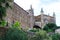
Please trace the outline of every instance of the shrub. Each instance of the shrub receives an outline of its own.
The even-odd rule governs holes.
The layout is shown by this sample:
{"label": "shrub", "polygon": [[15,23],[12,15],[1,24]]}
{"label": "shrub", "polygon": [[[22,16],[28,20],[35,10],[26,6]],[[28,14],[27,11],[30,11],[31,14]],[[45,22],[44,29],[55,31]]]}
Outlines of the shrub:
{"label": "shrub", "polygon": [[57,27],[58,26],[54,23],[49,23],[45,25],[43,29],[44,30],[48,32],[54,32]]}
{"label": "shrub", "polygon": [[46,31],[42,30],[39,30],[39,32],[35,32],[37,33],[29,40],[52,40],[52,38],[48,36]]}
{"label": "shrub", "polygon": [[60,40],[60,34],[56,33],[52,35],[52,40]]}
{"label": "shrub", "polygon": [[38,32],[40,30],[38,29],[34,28],[28,31],[34,32]]}
{"label": "shrub", "polygon": [[5,40],[28,40],[27,33],[23,31],[16,28],[9,28],[5,35],[6,36],[2,39]]}
{"label": "shrub", "polygon": [[0,21],[0,25],[1,27],[5,27],[7,23],[7,21],[6,23],[3,19],[3,21]]}
{"label": "shrub", "polygon": [[8,28],[8,29],[3,37],[0,37],[0,40],[28,40],[28,38],[27,33],[20,28],[20,26],[19,22],[15,22],[17,23],[14,23],[12,27]]}
{"label": "shrub", "polygon": [[17,28],[21,30],[21,26],[19,22],[17,20],[13,25],[12,23],[12,28]]}

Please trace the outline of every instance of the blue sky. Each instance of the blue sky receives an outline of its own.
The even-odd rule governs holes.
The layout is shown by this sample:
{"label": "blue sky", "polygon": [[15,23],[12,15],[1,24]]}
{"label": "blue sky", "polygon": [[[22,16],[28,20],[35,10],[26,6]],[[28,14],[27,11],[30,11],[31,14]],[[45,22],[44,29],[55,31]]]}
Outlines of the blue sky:
{"label": "blue sky", "polygon": [[34,15],[36,16],[41,14],[40,11],[42,7],[44,11],[44,14],[48,14],[49,13],[52,17],[54,11],[56,15],[56,23],[59,27],[60,25],[60,0],[14,0],[16,3],[24,9],[27,10],[31,7],[30,6],[31,4],[34,10]]}

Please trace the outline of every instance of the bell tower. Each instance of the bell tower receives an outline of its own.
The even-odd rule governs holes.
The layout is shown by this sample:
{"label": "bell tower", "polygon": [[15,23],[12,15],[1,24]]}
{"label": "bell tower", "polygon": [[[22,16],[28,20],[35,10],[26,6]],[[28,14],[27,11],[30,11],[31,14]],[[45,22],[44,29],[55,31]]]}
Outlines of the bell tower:
{"label": "bell tower", "polygon": [[43,28],[44,24],[44,12],[42,7],[40,13],[41,11],[41,28]]}
{"label": "bell tower", "polygon": [[34,15],[34,11],[32,7],[32,5],[30,5],[30,11],[32,15]]}
{"label": "bell tower", "polygon": [[30,28],[33,28],[35,19],[34,18],[34,11],[32,7],[32,5],[30,5],[30,9],[26,11],[29,13],[29,24]]}
{"label": "bell tower", "polygon": [[56,17],[55,12],[53,12],[54,22],[55,24],[56,22]]}
{"label": "bell tower", "polygon": [[45,13],[44,12],[42,7],[41,10],[41,14]]}

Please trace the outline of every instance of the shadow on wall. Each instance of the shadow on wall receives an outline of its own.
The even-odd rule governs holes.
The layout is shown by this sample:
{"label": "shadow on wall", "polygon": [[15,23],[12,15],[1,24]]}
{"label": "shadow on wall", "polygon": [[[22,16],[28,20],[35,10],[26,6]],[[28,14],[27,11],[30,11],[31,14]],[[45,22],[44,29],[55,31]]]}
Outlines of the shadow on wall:
{"label": "shadow on wall", "polygon": [[41,29],[41,27],[37,25],[34,25],[33,28]]}

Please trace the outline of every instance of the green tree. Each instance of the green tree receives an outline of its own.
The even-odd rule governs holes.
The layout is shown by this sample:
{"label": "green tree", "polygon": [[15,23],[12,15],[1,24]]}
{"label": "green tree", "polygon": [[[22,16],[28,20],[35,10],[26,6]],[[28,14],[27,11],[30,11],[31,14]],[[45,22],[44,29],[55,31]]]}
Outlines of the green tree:
{"label": "green tree", "polygon": [[4,38],[2,39],[5,40],[28,40],[28,37],[26,32],[18,29],[16,28],[10,28],[6,33]]}
{"label": "green tree", "polygon": [[52,34],[52,40],[60,40],[60,34],[56,33],[54,34]]}
{"label": "green tree", "polygon": [[10,3],[8,3],[14,1],[12,0],[0,0],[0,21],[3,20],[3,17],[6,16],[6,9],[9,7],[11,7]]}
{"label": "green tree", "polygon": [[57,27],[57,25],[53,23],[49,23],[45,25],[43,29],[44,30],[48,32],[54,32]]}
{"label": "green tree", "polygon": [[12,25],[13,28],[17,28],[21,30],[21,26],[19,22],[17,21],[13,24]]}
{"label": "green tree", "polygon": [[26,32],[22,30],[20,30],[19,25],[19,23],[17,21],[13,26],[8,29],[5,34],[4,37],[0,38],[3,40],[28,40],[28,36]]}
{"label": "green tree", "polygon": [[3,21],[0,22],[0,27],[5,27],[7,24],[7,22],[3,20]]}
{"label": "green tree", "polygon": [[9,27],[4,35],[5,36],[0,37],[0,40],[28,40],[28,37],[27,32],[23,31],[20,27],[21,26],[19,22],[16,21],[13,25],[12,27]]}
{"label": "green tree", "polygon": [[28,31],[34,32],[38,32],[40,30],[38,29],[34,28]]}
{"label": "green tree", "polygon": [[32,37],[30,40],[52,40],[52,38],[48,36],[46,31],[42,30],[39,30],[39,32],[35,32],[37,33],[33,36]]}

